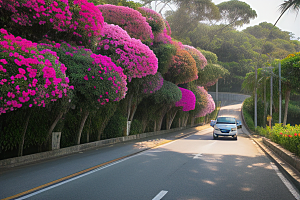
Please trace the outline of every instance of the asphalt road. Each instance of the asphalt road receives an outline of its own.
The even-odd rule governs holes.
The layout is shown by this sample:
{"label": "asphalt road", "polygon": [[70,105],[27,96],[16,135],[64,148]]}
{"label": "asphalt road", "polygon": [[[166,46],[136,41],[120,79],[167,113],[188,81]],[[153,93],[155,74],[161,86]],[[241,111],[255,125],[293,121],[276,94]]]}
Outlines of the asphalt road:
{"label": "asphalt road", "polygon": [[[0,173],[0,198],[10,197],[17,194],[56,180],[86,169],[133,153],[137,154],[94,169],[76,176],[72,176],[62,181],[44,186],[39,189],[27,194],[19,199],[36,199],[41,200],[53,199],[57,200],[62,199],[97,199],[112,200],[116,199],[129,200],[157,200],[161,199],[165,200],[210,199],[252,199],[256,200],[275,199],[300,199],[298,195],[278,171],[276,167],[252,140],[240,128],[237,142],[230,138],[220,138],[214,141],[212,137],[212,127],[201,131],[195,128],[163,136],[174,138],[174,135],[189,132],[193,134],[149,150],[138,153],[141,149],[137,145],[139,141],[125,143],[55,159],[17,168]],[[240,118],[240,110],[241,104],[237,102],[224,102],[219,115],[229,115]]]}

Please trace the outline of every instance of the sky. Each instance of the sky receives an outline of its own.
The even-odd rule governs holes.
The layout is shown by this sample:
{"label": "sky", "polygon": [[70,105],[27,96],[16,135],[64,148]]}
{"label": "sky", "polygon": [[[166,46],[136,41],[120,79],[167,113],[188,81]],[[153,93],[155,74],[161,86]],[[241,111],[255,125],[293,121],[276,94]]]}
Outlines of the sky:
{"label": "sky", "polygon": [[[266,22],[274,24],[280,15],[279,6],[281,4],[285,1],[283,0],[240,0],[250,5],[251,8],[256,11],[257,15],[257,17],[248,24],[241,29],[243,29],[249,26],[252,26],[257,25],[262,22]],[[277,25],[277,27],[284,31],[292,32],[294,34],[296,38],[300,37],[300,11],[298,15],[298,17],[296,12],[287,11],[280,20]],[[219,4],[220,3],[225,1],[223,0],[212,0],[215,4]]]}
{"label": "sky", "polygon": [[[279,16],[280,16],[279,5],[283,3],[285,1],[283,0],[239,0],[245,2],[250,5],[251,8],[256,11],[257,15],[257,17],[248,24],[247,24],[237,30],[242,30],[250,26],[254,26],[257,25],[262,22],[266,22],[274,24]],[[287,11],[280,20],[277,25],[277,27],[284,31],[292,32],[295,36],[295,38],[293,39],[300,38],[300,11],[297,17],[296,12]],[[212,0],[216,5],[220,3],[226,1],[230,1],[228,0]],[[135,2],[139,2],[139,0],[134,0]]]}

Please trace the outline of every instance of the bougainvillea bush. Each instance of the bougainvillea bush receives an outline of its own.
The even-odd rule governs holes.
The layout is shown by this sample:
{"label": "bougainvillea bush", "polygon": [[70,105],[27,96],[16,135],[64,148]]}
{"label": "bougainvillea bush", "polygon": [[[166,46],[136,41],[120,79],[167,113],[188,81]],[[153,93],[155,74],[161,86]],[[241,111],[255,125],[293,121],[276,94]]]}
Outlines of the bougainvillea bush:
{"label": "bougainvillea bush", "polygon": [[69,44],[65,43],[60,44],[52,43],[43,45],[50,47],[57,51],[61,61],[68,67],[67,73],[70,79],[70,83],[74,85],[75,89],[74,91],[76,95],[80,102],[88,104],[87,106],[100,105],[104,105],[110,101],[118,101],[124,98],[127,90],[126,75],[124,75],[122,67],[117,67],[111,60],[109,57],[93,53],[90,49],[86,49],[83,47],[74,47]]}
{"label": "bougainvillea bush", "polygon": [[182,107],[182,111],[190,111],[195,109],[196,98],[193,92],[189,90],[179,87],[180,91],[181,89],[182,96],[181,100],[175,103],[175,106],[178,107]]}
{"label": "bougainvillea bush", "polygon": [[167,30],[165,29],[161,32],[156,34],[154,38],[154,42],[156,43],[171,44],[173,43],[171,36],[170,36],[167,34]]}
{"label": "bougainvillea bush", "polygon": [[202,69],[207,65],[207,61],[203,54],[200,51],[193,47],[188,45],[183,45],[184,49],[185,50],[189,52],[196,62],[196,64],[198,71]]}
{"label": "bougainvillea bush", "polygon": [[167,73],[164,76],[165,79],[174,83],[175,84],[182,84],[190,82],[194,80],[198,79],[198,71],[196,65],[196,63],[192,56],[186,51],[181,49],[178,49],[175,56],[173,56],[170,66]]}
{"label": "bougainvillea bush", "polygon": [[198,111],[195,115],[196,118],[201,117],[203,117],[209,114],[215,110],[215,103],[212,97],[204,88],[204,87],[197,86],[197,91],[196,89],[197,96],[201,97],[200,98],[197,102],[196,104],[197,104]]}
{"label": "bougainvillea bush", "polygon": [[142,77],[141,84],[142,88],[141,89],[142,93],[147,94],[152,94],[161,89],[162,86],[164,81],[162,75],[158,72],[154,75],[149,75],[143,78]]}
{"label": "bougainvillea bush", "polygon": [[158,60],[153,52],[148,46],[144,44],[139,40],[130,37],[125,30],[120,27],[116,25],[109,24],[105,24],[103,28],[102,38],[100,38],[98,44],[96,52],[100,54],[108,56],[118,65],[124,69],[124,72],[127,76],[129,82],[131,82],[132,78],[140,78],[144,77],[148,75],[155,75],[157,71],[158,67]]}
{"label": "bougainvillea bush", "polygon": [[69,80],[66,76],[66,72],[67,68],[60,62],[56,52],[43,48],[37,44],[20,37],[16,37],[9,33],[4,29],[0,29],[0,86],[0,103],[0,114],[8,111],[12,111],[25,105],[26,106],[31,107],[35,105],[45,107],[46,104],[68,95],[68,90],[74,86],[68,86]]}
{"label": "bougainvillea bush", "polygon": [[2,8],[0,11],[1,16],[6,16],[0,19],[0,24],[9,27],[9,31],[17,35],[24,37],[33,41],[38,41],[45,37],[58,41],[62,40],[69,41],[74,41],[80,44],[90,44],[91,38],[99,36],[101,31],[104,20],[101,13],[93,3],[90,3],[86,0],[73,0],[75,1],[59,0],[55,1],[49,0],[22,0],[18,1],[14,0],[4,0],[2,3]]}
{"label": "bougainvillea bush", "polygon": [[153,10],[145,7],[141,7],[137,9],[142,15],[142,16],[146,17],[146,20],[151,27],[154,35],[161,32],[165,29],[165,23],[163,18],[160,14]]}
{"label": "bougainvillea bush", "polygon": [[151,27],[147,22],[145,17],[143,17],[141,13],[131,8],[122,6],[118,6],[107,4],[103,5],[98,5],[97,7],[99,8],[103,15],[105,21],[109,24],[114,24],[119,26],[126,30],[129,35],[134,38],[139,39],[142,41],[150,44],[154,38]]}

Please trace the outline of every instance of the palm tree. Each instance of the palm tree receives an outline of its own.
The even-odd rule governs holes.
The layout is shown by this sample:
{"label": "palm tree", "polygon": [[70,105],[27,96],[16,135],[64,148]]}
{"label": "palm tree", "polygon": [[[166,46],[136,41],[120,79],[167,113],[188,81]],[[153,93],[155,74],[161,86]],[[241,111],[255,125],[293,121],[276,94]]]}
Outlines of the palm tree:
{"label": "palm tree", "polygon": [[297,16],[300,8],[300,0],[285,0],[287,1],[283,1],[285,2],[281,4],[280,7],[281,14],[277,20],[275,24],[276,25],[277,23],[283,15],[287,10],[291,9],[297,12],[296,13]]}

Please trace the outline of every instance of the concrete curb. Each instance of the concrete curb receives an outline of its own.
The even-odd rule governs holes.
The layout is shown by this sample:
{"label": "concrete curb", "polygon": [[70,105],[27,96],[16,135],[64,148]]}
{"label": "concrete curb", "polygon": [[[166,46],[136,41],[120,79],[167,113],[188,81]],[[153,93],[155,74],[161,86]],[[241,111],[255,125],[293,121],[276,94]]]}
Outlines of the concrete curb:
{"label": "concrete curb", "polygon": [[[132,135],[104,140],[97,141],[89,143],[82,144],[55,150],[23,156],[22,157],[18,157],[1,160],[0,161],[0,169],[5,169],[22,165],[28,164],[34,162],[53,158],[67,155],[80,152],[81,151],[93,149],[106,146],[123,142],[135,140],[149,137],[157,135],[160,135],[185,129],[192,128],[191,126],[186,126],[188,127],[184,127],[176,128],[168,130],[164,130],[153,132],[143,133],[135,135]],[[198,126],[203,124],[199,124],[194,126]]]}
{"label": "concrete curb", "polygon": [[282,173],[286,175],[289,180],[293,183],[296,188],[300,191],[300,159],[294,154],[287,150],[283,148],[279,145],[264,137],[258,136],[254,136],[252,135],[253,133],[249,128],[245,122],[242,110],[241,108],[241,113],[242,119],[244,126],[247,130],[250,133],[246,133],[267,155],[271,158]]}

